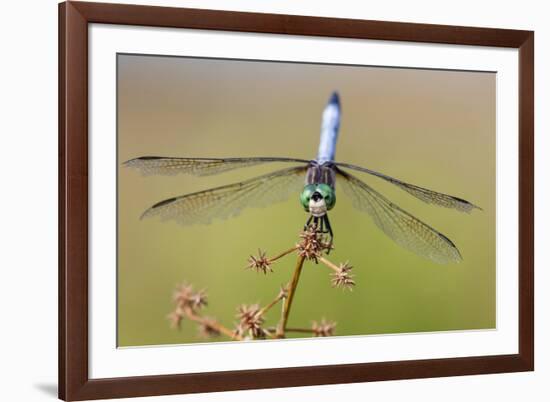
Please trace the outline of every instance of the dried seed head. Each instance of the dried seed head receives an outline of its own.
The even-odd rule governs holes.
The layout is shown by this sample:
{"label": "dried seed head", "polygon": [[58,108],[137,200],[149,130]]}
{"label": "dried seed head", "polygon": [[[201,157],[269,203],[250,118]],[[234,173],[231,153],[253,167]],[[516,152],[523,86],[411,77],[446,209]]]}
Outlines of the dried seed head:
{"label": "dried seed head", "polygon": [[177,309],[169,314],[168,314],[167,318],[170,322],[170,324],[171,328],[176,329],[180,329],[181,327],[181,322],[183,318],[183,313],[178,307]]}
{"label": "dried seed head", "polygon": [[261,338],[265,337],[266,331],[261,327],[264,322],[264,318],[261,313],[261,308],[257,303],[252,305],[242,305],[238,308],[238,312],[237,317],[240,321],[237,327],[236,333],[241,336],[245,335],[247,332],[254,338]]}
{"label": "dried seed head", "polygon": [[191,295],[190,302],[193,308],[198,309],[200,309],[208,305],[208,303],[207,294],[205,289],[203,289]]}
{"label": "dried seed head", "polygon": [[207,295],[204,289],[194,293],[193,286],[186,283],[181,283],[183,284],[177,286],[175,293],[174,291],[173,299],[177,306],[178,307],[183,310],[186,308],[190,308],[193,310],[201,309],[207,305]]}
{"label": "dried seed head", "polygon": [[334,330],[336,326],[336,323],[331,321],[327,321],[323,318],[320,322],[314,321],[312,324],[312,328],[314,336],[318,337],[322,337],[333,336],[334,334]]}
{"label": "dried seed head", "polygon": [[186,283],[182,283],[176,287],[176,289],[173,295],[173,299],[176,304],[181,307],[188,306],[190,302],[193,295],[193,286]]}
{"label": "dried seed head", "polygon": [[340,287],[351,290],[355,286],[355,282],[351,273],[353,267],[347,262],[339,265],[339,270],[332,273],[331,277],[331,282],[333,287]]}
{"label": "dried seed head", "polygon": [[258,256],[251,255],[248,260],[248,264],[247,268],[252,269],[258,272],[261,272],[265,274],[269,271],[269,272],[273,272],[273,269],[271,268],[272,262],[269,258],[266,257],[266,252],[264,252],[259,249],[258,252]]}
{"label": "dried seed head", "polygon": [[310,226],[300,233],[300,238],[302,239],[297,245],[299,255],[309,260],[317,261],[323,250],[327,248],[327,245],[322,241],[322,237],[318,231],[315,226]]}
{"label": "dried seed head", "polygon": [[210,338],[219,336],[221,334],[217,326],[217,321],[212,318],[208,317],[204,317],[202,321],[199,324],[198,330],[199,332],[199,336],[200,336],[204,338]]}

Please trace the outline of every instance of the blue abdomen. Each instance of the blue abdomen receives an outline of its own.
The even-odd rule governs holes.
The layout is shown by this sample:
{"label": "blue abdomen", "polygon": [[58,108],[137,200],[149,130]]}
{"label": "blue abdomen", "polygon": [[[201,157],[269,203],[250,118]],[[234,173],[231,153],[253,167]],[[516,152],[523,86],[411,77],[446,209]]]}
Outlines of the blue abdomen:
{"label": "blue abdomen", "polygon": [[333,92],[323,112],[322,119],[320,141],[317,158],[318,163],[322,164],[326,162],[333,161],[335,157],[336,145],[339,131],[341,110],[339,96],[337,92]]}

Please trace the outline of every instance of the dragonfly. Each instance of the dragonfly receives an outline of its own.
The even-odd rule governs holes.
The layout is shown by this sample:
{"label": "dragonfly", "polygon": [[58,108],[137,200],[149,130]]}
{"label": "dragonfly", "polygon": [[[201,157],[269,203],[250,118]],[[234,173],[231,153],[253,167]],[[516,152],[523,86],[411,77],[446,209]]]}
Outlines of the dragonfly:
{"label": "dragonfly", "polygon": [[322,113],[319,148],[316,158],[312,160],[284,157],[247,157],[205,158],[150,156],[142,156],[124,162],[125,166],[137,169],[144,175],[174,175],[183,173],[198,176],[210,176],[242,168],[273,163],[283,163],[291,166],[243,181],[178,196],[160,201],[146,210],[141,218],[159,217],[163,220],[172,220],[182,225],[209,224],[215,219],[223,219],[238,216],[245,207],[261,207],[286,200],[293,194],[299,194],[300,205],[308,215],[305,227],[312,225],[330,236],[331,244],[334,236],[328,213],[336,204],[336,182],[351,199],[353,206],[359,211],[367,214],[381,231],[400,246],[437,263],[461,262],[462,256],[456,245],[446,236],[398,206],[355,175],[351,171],[367,174],[393,185],[425,203],[469,213],[474,209],[482,209],[466,200],[408,183],[370,169],[335,160],[336,146],[340,130],[341,110],[340,96],[333,91]]}

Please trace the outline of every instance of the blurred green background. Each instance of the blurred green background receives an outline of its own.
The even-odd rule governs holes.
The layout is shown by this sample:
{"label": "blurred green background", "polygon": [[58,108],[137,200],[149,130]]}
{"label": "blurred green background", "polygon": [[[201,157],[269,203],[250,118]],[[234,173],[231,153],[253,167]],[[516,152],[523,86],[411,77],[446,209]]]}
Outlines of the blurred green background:
{"label": "blurred green background", "polygon": [[[139,221],[140,214],[152,204],[167,198],[242,180],[283,167],[277,164],[242,169],[211,177],[173,176],[144,176],[120,165],[130,158],[147,155],[202,157],[281,156],[314,159],[318,144],[321,112],[332,90],[340,91],[343,113],[336,160],[367,167],[418,185],[464,198],[484,208],[469,215],[425,204],[386,183],[363,174],[356,174],[391,200],[452,239],[465,257],[461,264],[438,265],[400,248],[375,227],[368,216],[355,210],[342,191],[330,216],[335,235],[335,251],[329,256],[333,262],[352,262],[357,285],[353,292],[331,288],[328,268],[309,263],[304,268],[288,325],[305,328],[323,317],[337,322],[336,335],[352,335],[494,328],[496,299],[495,240],[495,114],[496,76],[491,73],[364,67],[126,55],[118,57],[118,345],[129,346],[213,341],[199,338],[195,324],[184,322],[180,331],[170,329],[166,316],[173,308],[171,297],[176,284],[185,281],[208,290],[209,305],[204,313],[231,327],[235,321],[236,307],[242,303],[268,303],[292,274],[296,257],[290,255],[275,265],[275,272],[266,276],[244,269],[248,256],[261,248],[274,255],[294,245],[307,216],[299,205],[298,196],[266,208],[244,210],[240,217],[203,226],[184,227],[154,219]],[[274,324],[278,317],[278,308],[269,317]]]}

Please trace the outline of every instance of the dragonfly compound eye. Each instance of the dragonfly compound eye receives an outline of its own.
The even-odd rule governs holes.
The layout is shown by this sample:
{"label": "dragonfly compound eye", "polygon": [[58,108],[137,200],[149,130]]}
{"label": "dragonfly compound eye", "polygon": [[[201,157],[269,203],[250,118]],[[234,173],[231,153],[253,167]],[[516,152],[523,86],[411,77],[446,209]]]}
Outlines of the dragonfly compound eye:
{"label": "dragonfly compound eye", "polygon": [[309,212],[309,203],[311,198],[316,191],[316,185],[312,184],[310,184],[305,186],[300,196],[300,201],[302,206],[306,212]]}

